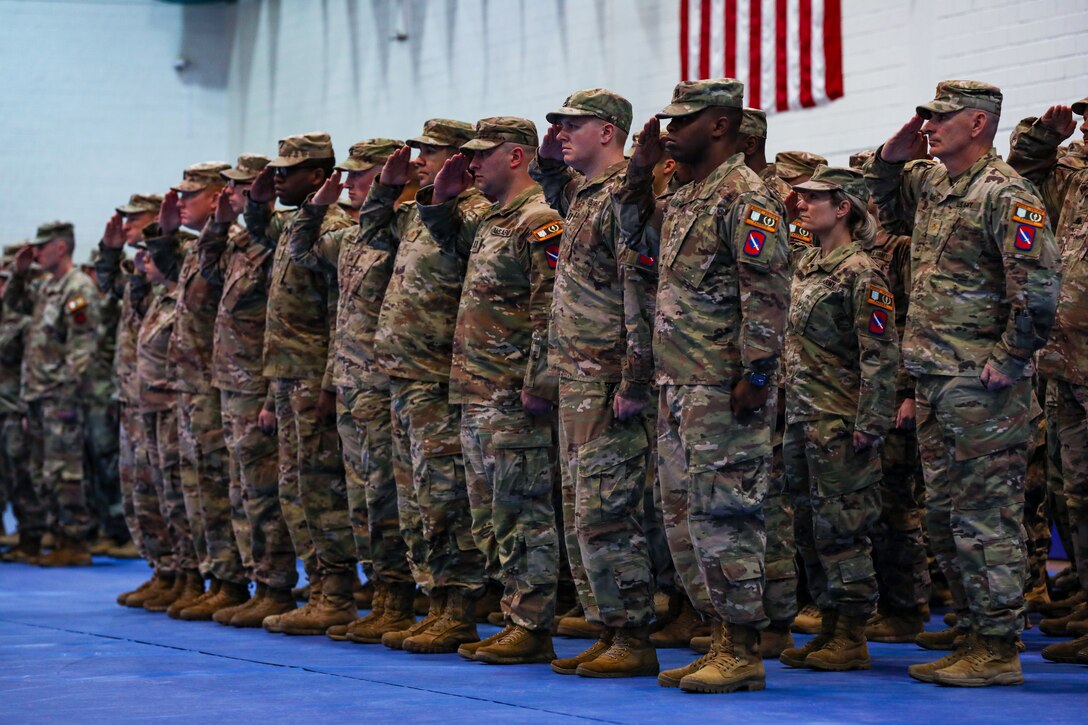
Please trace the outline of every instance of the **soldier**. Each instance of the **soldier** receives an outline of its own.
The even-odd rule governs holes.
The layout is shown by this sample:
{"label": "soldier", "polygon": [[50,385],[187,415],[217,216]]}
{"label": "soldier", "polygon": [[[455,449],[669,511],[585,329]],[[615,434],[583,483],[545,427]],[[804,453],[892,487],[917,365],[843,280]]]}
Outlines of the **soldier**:
{"label": "soldier", "polygon": [[1039,628],[1046,634],[1054,636],[1073,636],[1072,640],[1047,646],[1042,653],[1045,659],[1056,662],[1088,664],[1088,605],[1084,602],[1088,589],[1088,493],[1088,372],[1085,346],[1088,318],[1083,311],[1088,299],[1088,282],[1083,259],[1088,241],[1088,168],[1081,159],[1058,158],[1058,145],[1073,133],[1077,125],[1072,114],[1085,116],[1079,130],[1088,137],[1088,97],[1067,107],[1059,105],[1050,108],[1014,141],[1010,161],[1023,169],[1028,178],[1037,181],[1060,204],[1055,236],[1061,256],[1062,282],[1054,327],[1049,340],[1037,357],[1039,373],[1048,378],[1048,394],[1053,396],[1055,406],[1048,427],[1052,424],[1060,453],[1065,485],[1061,493],[1068,511],[1073,557],[1076,561],[1080,587],[1069,614],[1042,620]]}
{"label": "soldier", "polygon": [[822,613],[822,632],[802,647],[783,650],[780,659],[786,666],[838,671],[869,668],[870,661],[864,629],[877,604],[878,590],[869,534],[880,513],[880,443],[893,424],[898,338],[894,324],[894,301],[886,278],[861,248],[876,236],[876,221],[868,212],[868,192],[861,172],[820,166],[809,181],[795,186],[799,221],[819,247],[800,245],[794,254],[792,295],[784,356],[787,417],[783,461],[797,513],[797,545],[804,558],[811,595]]}
{"label": "soldier", "polygon": [[369,551],[367,578],[375,584],[372,613],[348,624],[332,626],[325,633],[333,639],[364,644],[380,644],[385,633],[405,630],[415,624],[413,605],[415,588],[399,523],[393,463],[389,379],[375,364],[374,335],[397,247],[387,228],[371,226],[369,214],[362,223],[320,234],[322,222],[341,190],[340,172],[347,171],[351,198],[366,194],[390,155],[404,143],[379,137],[352,145],[348,157],[301,209],[290,238],[290,256],[298,264],[336,277],[341,291],[337,310],[336,331],[333,343],[335,361],[333,377],[337,390],[338,418],[347,483],[347,496],[356,547],[362,558]]}
{"label": "soldier", "polygon": [[652,368],[645,289],[625,270],[618,225],[610,200],[628,165],[622,153],[631,125],[630,101],[604,88],[574,92],[558,110],[547,115],[551,125],[530,168],[531,177],[541,184],[549,204],[565,218],[563,235],[556,251],[556,277],[549,333],[549,362],[559,377],[559,443],[566,545],[579,598],[587,619],[604,627],[598,641],[577,656],[552,661],[554,672],[589,677],[627,677],[655,675],[659,666],[649,627],[653,614],[653,574],[642,520],[651,436],[641,413],[649,398]]}
{"label": "soldier", "polygon": [[[467,269],[457,318],[450,383],[450,401],[462,405],[461,438],[465,458],[476,543],[488,556],[489,571],[500,566],[505,592],[501,603],[507,625],[493,637],[459,647],[460,656],[491,664],[529,664],[555,660],[551,640],[558,579],[558,534],[552,496],[551,450],[556,380],[548,372],[547,333],[558,244],[564,225],[527,172],[539,142],[535,124],[523,118],[494,117],[478,121],[474,138],[444,165],[436,180],[428,203],[426,191],[420,193],[420,213],[431,234],[443,249],[467,258]],[[458,213],[457,198],[473,184],[493,203],[486,212]]]}
{"label": "soldier", "polygon": [[[341,457],[335,422],[335,399],[330,350],[330,329],[334,320],[335,288],[325,273],[312,271],[290,260],[289,234],[306,198],[321,187],[336,165],[330,136],[318,132],[281,138],[278,155],[257,176],[249,190],[244,218],[252,240],[274,251],[268,295],[264,347],[264,376],[270,380],[276,413],[279,450],[279,486],[281,506],[298,557],[302,559],[311,585],[310,599],[303,608],[264,619],[265,629],[299,635],[322,635],[332,625],[347,624],[358,617],[352,594],[357,558],[351,531]],[[350,226],[349,218],[337,207],[330,208],[321,225],[321,233]],[[273,213],[269,204],[275,197],[293,210]]]}
{"label": "soldier", "polygon": [[[1048,339],[1059,290],[1056,247],[1035,189],[998,158],[992,147],[1003,97],[997,87],[976,81],[942,81],[932,102],[917,107],[917,114],[880,148],[866,173],[873,196],[888,224],[913,225],[911,303],[903,349],[906,368],[916,379],[918,437],[926,483],[927,522],[931,544],[952,591],[962,637],[952,653],[937,662],[910,667],[912,678],[948,685],[978,686],[1024,682],[1015,643],[1022,625],[1024,553],[1021,531],[1024,480],[1031,400],[1031,356]],[[906,165],[924,136],[940,163]]]}
{"label": "soldier", "polygon": [[[661,262],[654,329],[654,356],[660,392],[658,424],[663,496],[668,505],[681,507],[665,515],[672,550],[692,548],[698,567],[676,566],[690,597],[712,621],[712,643],[708,654],[688,666],[662,672],[658,684],[702,693],[761,689],[766,685],[758,632],[768,624],[763,605],[765,542],[762,508],[769,482],[776,397],[772,379],[778,363],[789,293],[785,227],[781,210],[757,175],[745,166],[737,144],[742,115],[743,84],[731,78],[679,83],[670,104],[645,126],[620,199],[639,206],[647,191],[646,174],[663,151],[658,118],[671,118],[663,145],[694,177],[670,199],[658,231],[656,217],[650,217],[646,232],[648,248]],[[687,495],[665,490],[667,485]]]}
{"label": "soldier", "polygon": [[[90,393],[90,369],[99,314],[94,283],[71,262],[75,243],[72,224],[58,221],[41,225],[34,241],[16,255],[13,275],[4,289],[4,306],[32,312],[26,329],[21,378],[21,396],[27,403],[28,436],[32,479],[49,513],[56,544],[54,550],[36,561],[43,566],[91,566],[89,540],[91,522],[83,487],[83,407]],[[38,288],[30,290],[29,269],[33,258],[46,274]]]}
{"label": "soldier", "polygon": [[[440,247],[427,230],[414,201],[394,206],[404,184],[414,175],[422,188],[431,185],[442,164],[472,137],[472,125],[447,119],[429,119],[420,134],[390,156],[372,187],[361,214],[361,223],[390,232],[399,244],[375,333],[376,365],[390,377],[394,470],[397,479],[399,518],[414,579],[430,597],[430,608],[424,620],[404,630],[384,634],[382,644],[418,653],[454,652],[462,644],[479,640],[472,605],[484,592],[484,559],[474,543],[460,436],[460,407],[449,402],[449,382],[454,328],[465,268],[465,259]],[[458,196],[457,206],[464,213],[487,208],[487,200],[471,187]],[[412,148],[418,149],[418,156],[409,163]]]}

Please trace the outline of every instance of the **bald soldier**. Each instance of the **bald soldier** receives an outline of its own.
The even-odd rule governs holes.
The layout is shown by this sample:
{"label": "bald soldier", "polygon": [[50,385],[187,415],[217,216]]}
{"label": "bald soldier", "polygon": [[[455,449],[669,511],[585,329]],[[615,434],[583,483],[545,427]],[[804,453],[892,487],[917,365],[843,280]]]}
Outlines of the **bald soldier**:
{"label": "bald soldier", "polygon": [[[913,229],[911,302],[903,348],[906,369],[916,378],[918,436],[926,484],[927,522],[930,542],[952,591],[960,636],[953,652],[938,661],[909,668],[914,679],[952,686],[1014,685],[1024,682],[1015,642],[1023,622],[1024,549],[1021,534],[1023,491],[1031,402],[1031,357],[1045,342],[1053,324],[1059,285],[1057,250],[1044,207],[1034,187],[1000,159],[993,148],[1002,102],[1001,89],[979,81],[942,81],[933,101],[917,107],[916,115],[877,151],[866,176],[886,224]],[[941,163],[907,165],[923,142]]]}

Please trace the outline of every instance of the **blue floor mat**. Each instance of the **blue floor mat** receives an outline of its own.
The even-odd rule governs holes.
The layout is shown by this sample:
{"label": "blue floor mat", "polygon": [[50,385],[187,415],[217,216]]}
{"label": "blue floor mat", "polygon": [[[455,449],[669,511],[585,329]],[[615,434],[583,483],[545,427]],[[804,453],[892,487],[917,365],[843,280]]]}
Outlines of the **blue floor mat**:
{"label": "blue floor mat", "polygon": [[[116,605],[114,596],[146,579],[149,571],[142,562],[96,558],[92,569],[52,570],[0,563],[0,723],[257,722],[402,721],[406,723],[557,722],[641,723],[645,722],[818,723],[927,723],[1084,722],[1088,708],[1088,667],[1046,663],[1037,653],[1049,641],[1034,629],[1024,633],[1030,651],[1022,657],[1027,683],[1022,687],[970,689],[942,688],[909,680],[905,667],[940,656],[909,645],[870,645],[874,667],[866,672],[824,673],[786,669],[774,661],[767,662],[767,690],[729,695],[695,695],[659,688],[653,678],[601,681],[555,675],[547,665],[500,667],[468,662],[455,655],[414,655],[381,647],[334,642],[324,637],[292,637],[224,627],[210,622],[191,623]],[[659,651],[663,668],[683,665],[695,656],[685,649]],[[558,656],[571,656],[589,645],[588,641],[556,638]],[[481,637],[495,632],[495,627],[480,626]]]}

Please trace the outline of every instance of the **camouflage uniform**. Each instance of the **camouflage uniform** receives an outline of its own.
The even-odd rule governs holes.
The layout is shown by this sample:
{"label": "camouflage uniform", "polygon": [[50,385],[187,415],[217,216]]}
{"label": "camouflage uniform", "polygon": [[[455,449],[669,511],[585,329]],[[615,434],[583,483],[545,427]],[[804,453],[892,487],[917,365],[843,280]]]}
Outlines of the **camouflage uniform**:
{"label": "camouflage uniform", "polygon": [[[489,574],[504,584],[502,609],[514,624],[533,630],[550,630],[554,616],[558,571],[558,534],[552,499],[552,415],[533,417],[521,407],[521,391],[552,401],[557,398],[556,381],[547,371],[547,328],[558,243],[564,225],[545,200],[539,185],[533,184],[503,204],[460,216],[456,198],[437,205],[427,205],[430,189],[419,192],[420,215],[441,249],[468,259],[454,336],[449,401],[462,406],[460,438],[465,458],[474,538],[487,560]],[[493,149],[508,142],[536,148],[538,141],[535,125],[523,119],[502,117],[480,120],[475,137],[461,148],[470,151]]]}
{"label": "camouflage uniform", "polygon": [[[927,523],[931,545],[950,584],[961,627],[972,627],[981,635],[1011,640],[1022,628],[1024,548],[1021,539],[1023,493],[1031,398],[1029,358],[1048,338],[1059,290],[1056,248],[1036,191],[991,150],[953,181],[943,165],[919,162],[905,165],[885,162],[878,152],[866,172],[870,187],[890,231],[914,225],[911,245],[913,277],[903,354],[907,371],[916,378],[919,444],[926,481]],[[968,105],[999,113],[1001,93],[969,82],[946,82],[938,85],[938,101],[918,108],[921,115]],[[978,378],[986,364],[1017,381],[997,391],[980,385]]]}
{"label": "camouflage uniform", "polygon": [[[252,240],[274,251],[268,297],[264,349],[264,375],[270,379],[275,402],[279,441],[279,480],[281,507],[299,558],[303,559],[308,574],[354,572],[357,556],[352,538],[338,436],[333,422],[321,419],[317,410],[322,392],[333,390],[330,371],[329,340],[336,294],[326,274],[314,272],[291,261],[289,237],[300,210],[272,213],[268,205],[249,201],[244,215]],[[324,133],[284,138],[279,145],[280,154],[269,166],[290,167],[309,158],[331,158],[332,143]],[[322,233],[349,226],[350,220],[338,207],[330,208],[321,226]]]}
{"label": "camouflage uniform", "polygon": [[[586,180],[561,162],[538,157],[530,166],[530,175],[541,184],[549,204],[565,218],[563,235],[559,245],[549,335],[549,363],[559,378],[559,443],[566,544],[573,577],[586,618],[612,628],[645,626],[653,617],[654,580],[643,522],[652,434],[643,415],[620,421],[613,417],[612,404],[615,395],[644,402],[650,393],[652,359],[644,277],[629,274],[610,197],[622,182],[627,162],[616,163],[594,178]],[[580,92],[568,98],[563,108],[548,116],[551,123],[566,115],[594,115],[627,130],[632,114],[628,101],[608,93]]]}
{"label": "camouflage uniform", "polygon": [[[471,520],[460,438],[460,407],[449,402],[449,380],[455,319],[465,271],[465,259],[440,248],[423,224],[417,203],[407,202],[393,209],[401,190],[375,182],[361,211],[360,224],[373,229],[387,229],[399,244],[392,273],[381,309],[374,340],[377,367],[390,376],[394,468],[397,478],[399,516],[414,579],[426,590],[452,586],[463,588],[471,599],[483,592],[485,563],[472,537]],[[433,119],[425,123],[423,135],[407,141],[409,145],[457,146],[471,138],[472,127],[461,122]],[[477,190],[471,188],[460,195],[456,204],[462,214],[486,209],[488,203]]]}

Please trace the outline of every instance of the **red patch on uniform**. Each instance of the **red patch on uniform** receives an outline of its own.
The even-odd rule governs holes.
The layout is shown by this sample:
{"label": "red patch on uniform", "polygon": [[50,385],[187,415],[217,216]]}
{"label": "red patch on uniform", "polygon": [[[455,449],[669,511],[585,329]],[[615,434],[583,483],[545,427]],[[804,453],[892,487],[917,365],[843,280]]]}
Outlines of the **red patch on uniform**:
{"label": "red patch on uniform", "polygon": [[1014,244],[1017,249],[1024,251],[1031,251],[1033,248],[1036,227],[1024,224],[1018,227]]}
{"label": "red patch on uniform", "polygon": [[646,267],[653,267],[656,261],[654,257],[640,254],[638,257],[638,263]]}
{"label": "red patch on uniform", "polygon": [[763,232],[753,230],[748,232],[744,246],[744,251],[748,256],[757,257],[761,254],[766,238]]}
{"label": "red patch on uniform", "polygon": [[87,317],[84,312],[80,311],[73,315],[73,320],[77,325],[81,325],[87,323]]}
{"label": "red patch on uniform", "polygon": [[888,318],[888,313],[880,308],[872,311],[869,323],[869,332],[875,335],[883,336],[886,330]]}
{"label": "red patch on uniform", "polygon": [[554,270],[557,266],[559,254],[559,249],[558,245],[550,245],[545,250],[546,257],[550,268]]}

